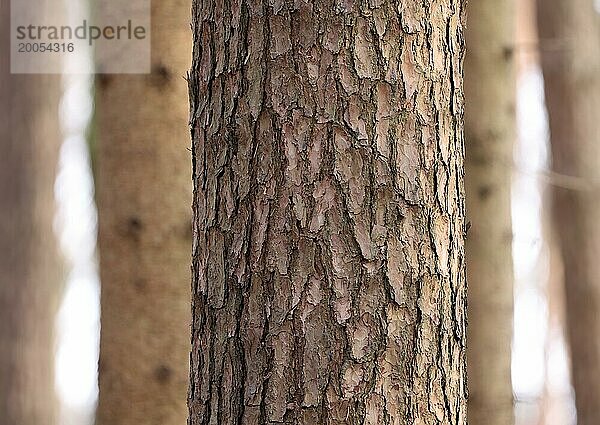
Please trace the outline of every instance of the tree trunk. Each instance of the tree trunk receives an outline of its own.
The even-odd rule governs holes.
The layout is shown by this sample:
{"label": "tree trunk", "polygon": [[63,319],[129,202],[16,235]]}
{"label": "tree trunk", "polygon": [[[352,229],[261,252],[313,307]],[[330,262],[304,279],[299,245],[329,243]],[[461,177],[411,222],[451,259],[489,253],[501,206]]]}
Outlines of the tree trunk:
{"label": "tree trunk", "polygon": [[98,168],[99,245],[100,252],[102,325],[101,332],[98,421],[99,425],[181,425],[187,418],[186,393],[188,378],[190,308],[189,277],[191,234],[191,193],[188,115],[186,104],[186,84],[183,77],[188,69],[191,49],[189,26],[189,3],[183,0],[152,1],[152,73],[148,75],[129,75],[99,76],[97,86],[98,133],[99,137],[97,160]]}
{"label": "tree trunk", "polygon": [[61,94],[60,76],[36,75],[11,75],[9,35],[10,23],[9,1],[1,1],[0,9],[0,130],[0,421],[4,425],[55,425],[57,418],[57,405],[54,388],[54,319],[60,298],[61,278],[57,244],[53,231],[54,205],[54,182],[60,142],[58,107]]}
{"label": "tree trunk", "polygon": [[467,34],[467,52],[465,66],[466,119],[465,123],[467,215],[472,224],[466,244],[469,291],[468,371],[469,385],[469,422],[473,424],[506,425],[514,423],[511,377],[511,348],[513,317],[513,270],[512,266],[511,183],[513,143],[515,138],[515,65],[513,52],[515,36],[515,6],[513,1],[478,0],[470,2],[468,8],[469,22]]}
{"label": "tree trunk", "polygon": [[592,1],[576,0],[566,2],[558,0],[538,0],[538,22],[542,51],[542,62],[550,124],[553,171],[563,176],[561,186],[554,189],[554,215],[564,263],[567,310],[567,328],[571,346],[573,379],[579,425],[595,425],[600,423],[600,352],[600,317],[600,262],[597,257],[600,250],[600,229],[597,222],[600,208],[600,126],[597,119],[600,106],[600,35],[599,18]]}
{"label": "tree trunk", "polygon": [[288,2],[194,0],[193,10],[194,56],[190,79],[194,186],[193,315],[189,424],[466,424],[465,338],[466,292],[464,261],[463,127],[462,57],[463,53],[463,5],[461,1],[440,0],[430,3],[378,1],[367,3],[325,0]]}

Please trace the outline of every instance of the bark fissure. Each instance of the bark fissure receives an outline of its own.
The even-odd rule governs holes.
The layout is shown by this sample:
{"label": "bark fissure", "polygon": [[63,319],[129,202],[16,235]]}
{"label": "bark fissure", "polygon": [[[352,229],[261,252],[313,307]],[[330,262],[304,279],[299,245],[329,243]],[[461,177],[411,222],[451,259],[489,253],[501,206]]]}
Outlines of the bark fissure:
{"label": "bark fissure", "polygon": [[[193,23],[195,47],[189,79],[195,186],[194,213],[192,368],[189,396],[190,424],[253,423],[402,424],[406,423],[465,424],[465,291],[463,251],[464,207],[462,183],[462,99],[458,99],[462,84],[462,7],[440,0],[426,8],[416,1],[397,6],[389,2],[228,0],[229,13],[221,13],[223,1],[194,1]],[[229,358],[243,363],[237,376],[210,368],[212,358]],[[226,43],[220,43],[227,28],[232,28]],[[215,401],[215,392],[229,401]]]}

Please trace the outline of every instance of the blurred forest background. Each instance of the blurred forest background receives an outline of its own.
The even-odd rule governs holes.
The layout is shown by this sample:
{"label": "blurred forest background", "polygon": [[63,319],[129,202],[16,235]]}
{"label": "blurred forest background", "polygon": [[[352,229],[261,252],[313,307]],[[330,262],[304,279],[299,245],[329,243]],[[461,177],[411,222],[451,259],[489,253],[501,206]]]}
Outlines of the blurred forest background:
{"label": "blurred forest background", "polygon": [[[191,235],[184,229],[191,200],[191,188],[185,76],[191,55],[190,41],[183,41],[189,32],[189,5],[186,1],[165,0],[162,7],[153,7],[153,55],[163,57],[169,68],[156,71],[139,85],[135,78],[118,82],[119,77],[64,74],[60,76],[9,75],[8,66],[8,0],[2,0],[0,116],[0,363],[0,425],[47,424],[39,417],[37,422],[9,422],[8,411],[19,404],[32,413],[34,400],[47,400],[62,425],[91,425],[94,421],[99,392],[100,310],[101,274],[114,278],[111,271],[100,273],[98,249],[97,154],[106,157],[105,178],[122,189],[129,180],[144,175],[147,164],[153,164],[150,180],[157,187],[166,174],[176,174],[177,196],[158,199],[156,192],[145,197],[143,187],[127,186],[120,197],[103,194],[105,214],[130,216],[127,228],[113,232],[109,222],[104,240],[119,244],[120,233],[141,232],[146,223],[164,223],[164,216],[137,217],[132,212],[139,208],[159,211],[182,199],[178,222],[163,232],[184,234],[177,243],[191,248]],[[600,275],[598,260],[597,219],[600,209],[594,209],[600,178],[599,97],[600,85],[600,3],[594,0],[560,1],[517,0],[506,2],[472,0],[469,5],[484,15],[468,17],[468,25],[492,32],[503,18],[501,47],[513,60],[499,87],[489,90],[502,96],[509,119],[493,112],[485,120],[492,126],[509,126],[500,132],[508,141],[508,156],[489,167],[509,176],[510,215],[509,264],[513,270],[494,269],[508,281],[507,332],[511,382],[506,380],[515,399],[511,407],[516,425],[576,425],[576,397],[588,420],[580,425],[599,424],[600,394],[590,382],[600,381],[598,330]],[[124,114],[139,128],[174,110],[170,128],[178,127],[177,155],[133,143],[122,149],[99,148],[98,123],[106,128],[108,120],[115,125],[107,130],[105,139],[127,137],[118,117]],[[485,51],[495,42],[480,36],[467,37],[467,156],[470,118],[481,123],[478,110],[469,110],[469,83],[473,92],[487,89],[474,83],[484,78],[469,72],[469,50]],[[169,236],[163,234],[146,256],[137,259],[139,268],[147,267],[178,248],[161,248]],[[139,98],[150,92],[147,103],[162,104],[155,112],[131,112],[132,105],[116,105],[117,96]],[[90,14],[85,1],[65,0],[73,22],[80,21]],[[159,381],[169,381],[177,367],[164,366],[148,371]],[[137,163],[139,174],[118,172],[131,155],[150,161]],[[156,269],[137,283],[151,294],[160,286],[152,286]],[[189,289],[188,250],[183,257],[183,275],[177,283]],[[105,255],[112,271],[127,250]],[[138,331],[161,319],[152,318],[153,303]],[[493,360],[469,353],[479,364],[494,369]],[[574,391],[572,373],[592,376],[580,379],[579,394]],[[181,296],[176,301],[187,317],[190,300]],[[85,62],[92,72],[92,58],[72,55],[71,60]],[[469,324],[476,327],[484,310],[470,317]],[[122,301],[124,310],[137,302],[127,296]],[[494,316],[490,333],[503,327]],[[28,372],[18,376],[19,362],[25,362]],[[184,405],[186,384],[177,383]],[[189,341],[187,321],[183,327],[183,341]],[[187,380],[187,353],[181,367]],[[136,318],[120,318],[136,328]],[[569,341],[575,341],[579,355],[575,357]],[[95,118],[95,112],[104,108],[105,118]],[[160,42],[178,36],[179,44]],[[505,69],[490,62],[485,69]],[[159,156],[173,161],[159,166]],[[155,349],[164,354],[173,344]],[[482,234],[480,244],[494,240]],[[478,223],[470,218],[476,237]],[[147,138],[163,130],[158,125]],[[133,273],[116,269],[115,275]],[[125,377],[118,385],[130,385]],[[479,18],[482,26],[470,21]],[[560,72],[571,74],[566,80]]]}

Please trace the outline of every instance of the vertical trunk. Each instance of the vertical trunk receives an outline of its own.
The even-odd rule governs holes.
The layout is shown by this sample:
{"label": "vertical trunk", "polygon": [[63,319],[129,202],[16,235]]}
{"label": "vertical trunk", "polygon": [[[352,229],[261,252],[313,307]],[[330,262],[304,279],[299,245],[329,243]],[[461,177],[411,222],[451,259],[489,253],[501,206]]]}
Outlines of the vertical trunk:
{"label": "vertical trunk", "polygon": [[386,0],[367,2],[325,0],[288,2],[195,0],[193,8],[194,56],[190,80],[194,176],[193,324],[189,424],[466,424],[465,339],[466,293],[464,262],[462,36],[463,2],[448,0],[391,2]]}
{"label": "vertical trunk", "polygon": [[508,425],[514,422],[511,377],[511,352],[513,300],[512,235],[510,200],[512,152],[515,135],[515,65],[513,52],[515,35],[514,21],[515,9],[514,1],[477,0],[469,3],[468,11],[469,19],[465,68],[466,119],[465,123],[467,215],[472,224],[466,244],[469,287],[468,375],[469,379],[469,420],[471,424]]}
{"label": "vertical trunk", "polygon": [[600,33],[599,20],[592,1],[574,0],[567,2],[559,0],[538,0],[538,23],[542,49],[542,62],[550,123],[553,170],[564,177],[562,187],[556,187],[554,194],[555,221],[564,263],[567,310],[567,327],[571,346],[573,379],[579,425],[594,425],[600,423],[600,341],[600,317],[600,263],[597,256],[600,251],[600,228],[597,223],[600,203],[600,126],[597,121],[600,108]]}
{"label": "vertical trunk", "polygon": [[[565,337],[565,310],[564,277],[562,259],[557,241],[556,230],[551,221],[551,214],[544,214],[543,219],[544,223],[544,238],[547,242],[549,264],[547,288],[546,292],[547,300],[547,324],[548,328],[545,345],[545,361],[547,366],[545,372],[544,386],[539,408],[540,414],[538,424],[545,425],[565,424],[570,423],[570,401],[569,390],[571,385],[569,377],[567,382],[561,382],[561,387],[557,387],[552,378],[557,372],[550,366],[556,364],[556,362],[551,363],[552,350],[556,350],[556,344]],[[565,359],[566,364],[570,364],[570,359]]]}
{"label": "vertical trunk", "polygon": [[515,12],[515,45],[513,50],[514,58],[516,65],[517,82],[521,76],[532,69],[540,66],[540,61],[538,45],[538,35],[536,15],[537,6],[536,5],[536,0],[512,0],[514,5]]}
{"label": "vertical trunk", "polygon": [[189,140],[187,130],[186,85],[183,77],[189,65],[191,46],[189,31],[189,3],[184,0],[152,1],[152,73],[148,75],[108,75],[99,77],[97,84],[98,141],[98,190],[102,323],[101,332],[98,421],[99,425],[179,425],[185,422],[189,350],[189,247],[191,243],[191,194]]}
{"label": "vertical trunk", "polygon": [[60,139],[58,109],[61,92],[59,76],[25,75],[10,75],[10,57],[9,36],[10,22],[9,1],[1,1],[0,6],[0,56],[2,60],[0,67],[0,420],[3,425],[55,425],[57,409],[54,391],[54,318],[60,295],[60,273],[56,243],[52,226],[55,209],[53,188]]}

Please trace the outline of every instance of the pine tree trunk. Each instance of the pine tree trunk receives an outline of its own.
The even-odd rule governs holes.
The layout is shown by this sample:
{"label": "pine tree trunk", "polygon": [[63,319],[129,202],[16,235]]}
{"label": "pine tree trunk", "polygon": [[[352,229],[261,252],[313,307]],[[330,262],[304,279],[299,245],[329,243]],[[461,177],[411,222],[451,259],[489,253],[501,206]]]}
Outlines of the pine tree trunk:
{"label": "pine tree trunk", "polygon": [[378,1],[367,3],[325,0],[288,2],[194,0],[193,12],[194,56],[190,80],[194,176],[193,320],[189,424],[466,424],[465,340],[466,292],[464,261],[463,126],[462,58],[463,5],[461,1],[440,0],[430,3]]}
{"label": "pine tree trunk", "polygon": [[1,1],[0,7],[0,129],[0,422],[4,425],[53,425],[57,423],[57,404],[54,388],[54,320],[60,297],[61,277],[57,243],[53,231],[54,205],[54,182],[60,142],[58,107],[61,95],[60,76],[32,75],[11,75],[9,35],[10,24],[9,1]]}
{"label": "pine tree trunk", "polygon": [[513,1],[477,0],[468,4],[469,23],[467,34],[467,52],[465,66],[466,119],[465,124],[467,217],[472,223],[466,243],[469,290],[468,372],[469,384],[469,422],[473,424],[506,425],[514,423],[511,377],[511,352],[513,299],[512,236],[510,196],[513,144],[515,136],[515,65],[513,52],[515,35],[515,6]]}
{"label": "pine tree trunk", "polygon": [[599,18],[592,1],[574,0],[567,2],[557,0],[539,0],[538,5],[538,22],[542,51],[542,62],[550,123],[553,171],[566,177],[554,191],[554,216],[563,258],[565,277],[565,291],[567,306],[567,326],[572,355],[572,373],[579,425],[595,425],[600,423],[600,354],[600,318],[598,314],[600,310],[600,228],[597,223],[600,205],[600,126],[597,121],[600,108],[600,33]]}
{"label": "pine tree trunk", "polygon": [[186,393],[188,380],[190,307],[189,274],[191,235],[191,195],[190,162],[185,74],[189,66],[191,47],[189,27],[189,3],[184,0],[152,1],[152,73],[148,75],[113,75],[99,76],[97,84],[98,133],[99,137],[97,159],[98,169],[99,245],[102,289],[101,294],[102,320],[101,334],[98,421],[98,425],[182,425],[187,418]]}

